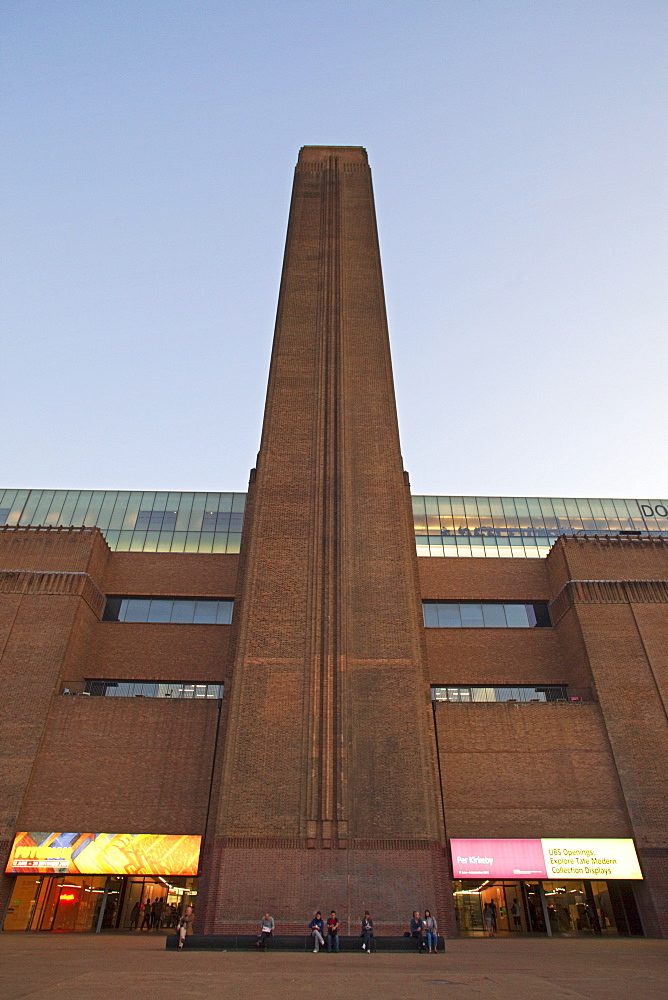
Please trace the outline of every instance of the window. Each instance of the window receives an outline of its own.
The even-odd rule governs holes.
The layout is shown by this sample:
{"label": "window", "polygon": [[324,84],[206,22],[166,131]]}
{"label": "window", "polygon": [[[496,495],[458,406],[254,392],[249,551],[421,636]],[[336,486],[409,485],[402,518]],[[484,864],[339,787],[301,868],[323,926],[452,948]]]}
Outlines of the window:
{"label": "window", "polygon": [[175,681],[142,681],[136,680],[130,681],[95,679],[86,679],[83,693],[92,696],[117,697],[139,697],[189,699],[222,699],[223,695],[224,685],[219,683],[210,683]]}
{"label": "window", "polygon": [[108,597],[103,616],[104,621],[143,623],[210,624],[231,625],[234,601],[229,600],[186,598]]}
{"label": "window", "polygon": [[498,628],[514,628],[551,627],[547,602],[511,602],[507,603],[495,602],[480,603],[474,602],[448,602],[426,601],[422,603],[425,627]]}
{"label": "window", "polygon": [[475,685],[473,686],[432,686],[432,700],[436,702],[475,703],[526,702],[569,702],[568,689],[567,685],[513,686],[491,686]]}
{"label": "window", "polygon": [[0,507],[0,525],[5,525],[8,517],[12,509],[8,507]]}

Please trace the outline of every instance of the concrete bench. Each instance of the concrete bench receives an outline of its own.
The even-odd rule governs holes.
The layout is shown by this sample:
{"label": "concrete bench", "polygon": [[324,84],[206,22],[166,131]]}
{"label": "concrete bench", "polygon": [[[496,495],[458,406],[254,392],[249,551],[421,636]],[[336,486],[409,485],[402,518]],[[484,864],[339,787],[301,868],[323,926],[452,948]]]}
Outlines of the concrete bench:
{"label": "concrete bench", "polygon": [[[248,950],[259,951],[256,947],[259,935],[203,935],[193,934],[186,938],[184,950],[220,950],[237,951]],[[300,936],[277,935],[268,940],[265,951],[313,952],[313,939],[310,935]],[[372,938],[372,952],[417,952],[417,945],[414,938],[402,936],[380,936]],[[362,941],[360,935],[352,936],[339,935],[340,952],[362,952]],[[176,950],[178,943],[178,936],[173,932],[166,937],[166,950]],[[439,949],[444,949],[444,940],[439,935],[438,942]],[[319,951],[327,952],[326,944]]]}

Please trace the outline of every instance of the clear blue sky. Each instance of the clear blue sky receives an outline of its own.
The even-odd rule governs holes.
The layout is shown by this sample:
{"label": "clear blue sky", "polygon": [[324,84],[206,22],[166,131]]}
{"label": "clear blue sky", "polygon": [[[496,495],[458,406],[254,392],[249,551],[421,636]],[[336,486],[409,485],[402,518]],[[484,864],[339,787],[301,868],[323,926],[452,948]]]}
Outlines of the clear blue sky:
{"label": "clear blue sky", "polygon": [[414,492],[459,494],[666,497],[668,200],[667,196],[668,6],[665,0],[339,0],[245,0],[3,0],[0,4],[2,122],[1,486],[243,490],[257,451],[294,162],[301,144],[364,144],[373,168],[404,457]]}

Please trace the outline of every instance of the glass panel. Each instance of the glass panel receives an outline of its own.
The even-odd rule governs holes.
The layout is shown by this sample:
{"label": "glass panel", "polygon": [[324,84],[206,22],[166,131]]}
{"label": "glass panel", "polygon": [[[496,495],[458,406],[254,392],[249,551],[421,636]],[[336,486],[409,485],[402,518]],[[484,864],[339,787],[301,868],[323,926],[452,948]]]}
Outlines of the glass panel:
{"label": "glass panel", "polygon": [[439,622],[438,617],[438,608],[436,604],[430,603],[423,603],[423,613],[424,625],[427,627],[438,627]]}
{"label": "glass panel", "polygon": [[198,601],[195,603],[194,622],[202,624],[215,624],[217,611],[217,602],[211,601]]}
{"label": "glass panel", "polygon": [[195,604],[195,600],[174,600],[171,613],[171,622],[176,623],[192,623],[194,620]]}
{"label": "glass panel", "polygon": [[529,627],[529,622],[527,614],[527,607],[523,604],[506,604],[504,607],[508,627],[520,627],[522,628]]}
{"label": "glass panel", "polygon": [[120,697],[130,697],[134,695],[135,691],[135,682],[118,682],[117,687],[109,689],[108,693]]}
{"label": "glass panel", "polygon": [[506,616],[504,610],[504,606],[500,604],[482,604],[483,619],[485,627],[506,627]]}
{"label": "glass panel", "polygon": [[484,624],[481,604],[465,603],[460,605],[461,619],[462,627],[483,627]]}
{"label": "glass panel", "polygon": [[149,622],[162,623],[169,622],[171,617],[173,600],[165,599],[155,599],[150,601],[150,609],[148,619]]}
{"label": "glass panel", "polygon": [[241,537],[241,533],[236,533],[230,532],[228,536],[227,549],[227,553],[237,553],[240,551]]}
{"label": "glass panel", "polygon": [[183,552],[185,548],[186,532],[184,531],[179,532],[175,530],[171,545],[171,552]]}
{"label": "glass panel", "polygon": [[159,683],[157,687],[157,697],[161,698],[174,697],[178,697],[180,686],[176,683]]}
{"label": "glass panel", "polygon": [[[105,495],[95,522],[98,527],[104,531],[110,527],[110,522],[116,499],[116,494],[110,491],[105,493]],[[113,527],[120,530],[122,524],[115,524]]]}
{"label": "glass panel", "polygon": [[227,534],[216,532],[213,537],[212,553],[225,553],[227,550]]}
{"label": "glass panel", "polygon": [[159,532],[153,531],[147,531],[143,549],[144,552],[157,552],[157,545],[159,537]]}
{"label": "glass panel", "polygon": [[233,493],[232,511],[235,512],[244,513],[245,509],[246,497],[246,493]]}
{"label": "glass panel", "polygon": [[462,621],[460,610],[460,604],[440,604],[436,605],[438,614],[438,621],[439,627],[461,627]]}
{"label": "glass panel", "polygon": [[128,622],[147,622],[151,601],[144,599],[129,599],[123,601],[121,607],[120,620]]}
{"label": "glass panel", "polygon": [[220,601],[218,604],[216,620],[217,624],[231,624],[233,611],[233,601]]}

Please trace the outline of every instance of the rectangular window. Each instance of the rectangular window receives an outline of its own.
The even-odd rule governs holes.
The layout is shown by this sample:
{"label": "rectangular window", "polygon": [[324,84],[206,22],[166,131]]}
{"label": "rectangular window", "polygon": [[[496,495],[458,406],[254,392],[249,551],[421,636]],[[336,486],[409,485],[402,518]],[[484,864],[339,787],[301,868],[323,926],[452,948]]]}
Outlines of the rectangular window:
{"label": "rectangular window", "polygon": [[496,686],[471,685],[467,686],[431,686],[432,700],[437,702],[472,703],[495,703],[518,702],[530,703],[565,702],[569,701],[567,685],[513,686]]}
{"label": "rectangular window", "polygon": [[[220,683],[172,681],[146,681],[136,680],[130,681],[87,679],[84,685],[84,694],[92,696],[113,697],[137,697],[191,699],[223,699],[224,685]],[[63,693],[73,693],[68,690]]]}
{"label": "rectangular window", "polygon": [[103,615],[103,621],[114,621],[130,623],[220,624],[231,624],[234,604],[233,600],[182,598],[119,597],[108,597]]}
{"label": "rectangular window", "polygon": [[504,628],[551,627],[547,602],[484,602],[423,601],[423,618],[425,627]]}

